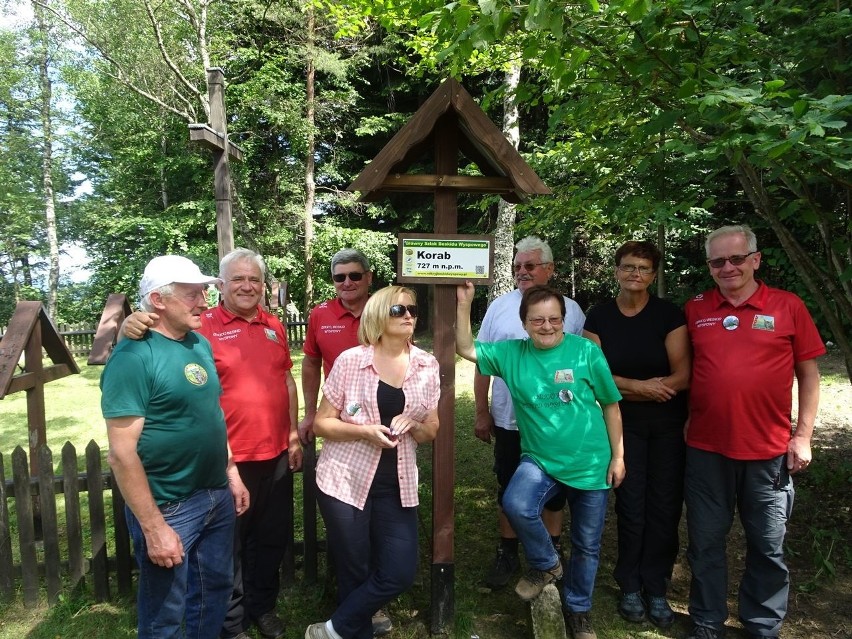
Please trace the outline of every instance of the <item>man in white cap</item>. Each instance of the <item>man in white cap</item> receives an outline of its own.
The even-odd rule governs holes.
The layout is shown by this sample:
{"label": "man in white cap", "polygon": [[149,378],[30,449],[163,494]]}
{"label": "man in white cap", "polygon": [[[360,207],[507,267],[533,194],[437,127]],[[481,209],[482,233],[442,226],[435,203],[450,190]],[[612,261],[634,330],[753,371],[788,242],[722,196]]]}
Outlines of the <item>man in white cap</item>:
{"label": "man in white cap", "polygon": [[126,515],[139,569],[138,607],[138,637],[153,638],[182,635],[200,637],[218,637],[233,587],[233,547],[235,516],[247,510],[250,498],[231,456],[222,409],[218,401],[221,389],[209,341],[194,331],[201,326],[200,314],[207,309],[205,291],[217,278],[204,275],[194,263],[182,256],[168,255],[151,259],[140,282],[141,308],[158,316],[142,340],[124,340],[117,345],[101,377],[102,411],[106,420],[110,447],[108,461],[126,503]]}

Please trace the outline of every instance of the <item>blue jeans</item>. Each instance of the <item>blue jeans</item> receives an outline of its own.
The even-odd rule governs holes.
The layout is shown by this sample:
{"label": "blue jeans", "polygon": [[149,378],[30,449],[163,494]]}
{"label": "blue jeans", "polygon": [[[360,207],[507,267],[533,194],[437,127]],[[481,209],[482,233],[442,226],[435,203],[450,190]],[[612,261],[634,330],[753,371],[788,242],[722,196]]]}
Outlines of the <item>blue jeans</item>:
{"label": "blue jeans", "polygon": [[532,568],[543,570],[551,569],[559,560],[548,532],[540,518],[545,503],[560,493],[566,496],[571,515],[571,527],[570,531],[571,553],[566,574],[563,578],[563,597],[566,608],[572,612],[586,612],[591,610],[594,585],[600,557],[601,538],[607,508],[608,490],[581,490],[564,485],[546,474],[531,458],[524,455],[503,497],[503,509],[524,548],[527,563]]}
{"label": "blue jeans", "polygon": [[[166,521],[180,536],[185,554],[181,564],[172,568],[159,567],[149,560],[144,536],[137,517],[126,507],[126,516],[139,569],[139,581],[137,597],[139,638],[162,639],[185,636],[193,639],[214,639],[219,636],[233,587],[233,555],[235,512],[233,498],[228,487],[218,489],[200,489],[182,501],[168,503],[159,507]],[[185,635],[180,630],[185,622]]]}
{"label": "blue jeans", "polygon": [[417,507],[402,507],[396,468],[392,466],[387,473],[380,467],[375,476],[363,511],[321,492],[317,492],[318,503],[325,523],[329,552],[333,560],[338,580],[338,607],[330,618],[335,631],[345,639],[373,639],[372,614],[412,586],[416,575],[418,560]]}

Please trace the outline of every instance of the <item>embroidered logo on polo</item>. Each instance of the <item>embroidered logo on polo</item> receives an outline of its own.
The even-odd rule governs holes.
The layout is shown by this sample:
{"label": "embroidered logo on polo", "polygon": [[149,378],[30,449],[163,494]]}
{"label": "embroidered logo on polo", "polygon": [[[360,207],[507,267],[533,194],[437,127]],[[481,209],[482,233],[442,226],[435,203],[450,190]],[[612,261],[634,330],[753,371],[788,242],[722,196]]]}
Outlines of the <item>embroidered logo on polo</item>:
{"label": "embroidered logo on polo", "polygon": [[274,329],[268,328],[264,328],[264,331],[267,339],[273,341],[277,343],[279,341],[278,338],[277,334],[275,333]]}
{"label": "embroidered logo on polo", "polygon": [[194,363],[190,363],[185,366],[184,370],[184,374],[187,380],[193,385],[200,386],[206,384],[208,377],[206,370],[201,365]]}
{"label": "embroidered logo on polo", "polygon": [[774,316],[762,315],[756,314],[752,324],[752,329],[771,332],[775,332],[775,320]]}

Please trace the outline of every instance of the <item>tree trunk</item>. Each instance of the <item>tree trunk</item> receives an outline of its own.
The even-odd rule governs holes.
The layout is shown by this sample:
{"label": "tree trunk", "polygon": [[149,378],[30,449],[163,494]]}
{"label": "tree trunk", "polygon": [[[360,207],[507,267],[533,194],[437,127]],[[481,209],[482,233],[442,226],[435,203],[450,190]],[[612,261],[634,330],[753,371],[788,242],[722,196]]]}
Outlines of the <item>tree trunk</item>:
{"label": "tree trunk", "polygon": [[315,76],[314,43],[315,16],[312,6],[309,2],[307,9],[307,30],[306,97],[306,122],[307,130],[305,172],[305,233],[305,290],[304,311],[307,316],[313,302],[313,263],[312,244],[314,236],[313,219],[313,211],[315,200],[315,162],[314,158],[315,148]]}
{"label": "tree trunk", "polygon": [[52,179],[52,82],[49,75],[49,27],[45,20],[43,9],[36,3],[32,4],[38,27],[38,42],[35,48],[38,66],[41,92],[40,99],[40,111],[43,142],[42,154],[43,186],[43,199],[46,223],[46,232],[49,248],[48,300],[47,309],[49,317],[56,322],[57,312],[57,299],[59,280],[59,246],[58,241],[54,191]]}
{"label": "tree trunk", "polygon": [[[489,303],[499,296],[512,290],[514,286],[512,267],[513,261],[514,227],[516,216],[516,206],[500,198],[498,208],[495,232],[495,248],[494,281],[489,289],[488,298]],[[511,144],[518,149],[520,137],[518,107],[516,93],[520,79],[521,67],[520,62],[512,64],[504,76],[504,103],[503,132]]]}

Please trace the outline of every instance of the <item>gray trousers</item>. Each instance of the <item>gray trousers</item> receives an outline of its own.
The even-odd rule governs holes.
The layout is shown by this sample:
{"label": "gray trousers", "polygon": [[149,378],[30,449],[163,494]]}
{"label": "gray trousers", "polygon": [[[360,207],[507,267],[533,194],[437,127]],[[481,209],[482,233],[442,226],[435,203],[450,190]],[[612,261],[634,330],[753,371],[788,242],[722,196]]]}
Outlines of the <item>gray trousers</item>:
{"label": "gray trousers", "polygon": [[792,480],[787,470],[785,455],[768,460],[746,461],[731,459],[719,454],[686,447],[685,498],[689,539],[687,554],[692,574],[689,604],[689,614],[695,624],[722,631],[728,616],[727,589],[726,537],[732,525],[735,507],[739,514],[746,540],[745,571],[739,587],[739,617],[747,632],[757,636],[777,637],[787,610],[789,586],[789,572],[784,562],[783,547],[787,521],[792,509],[794,493]]}

